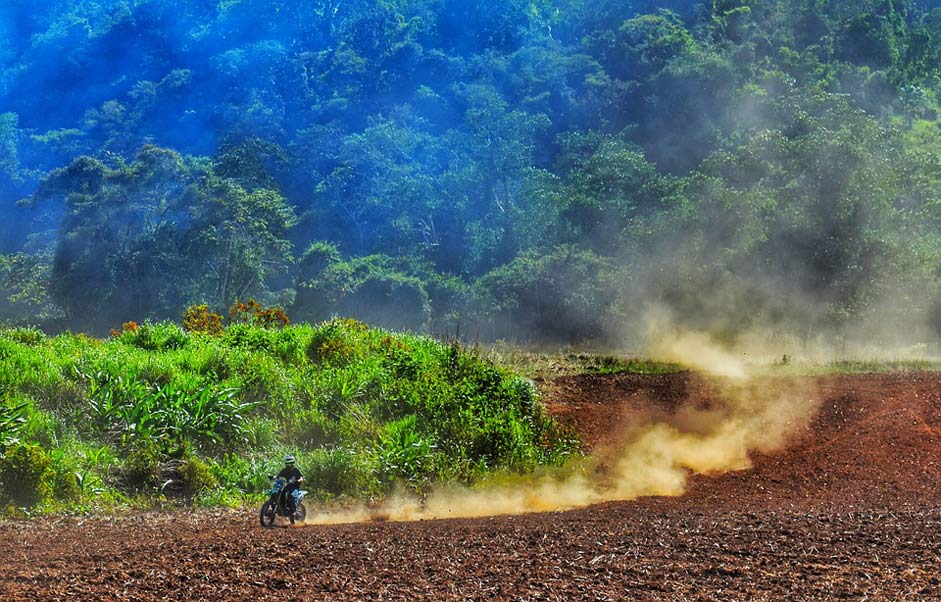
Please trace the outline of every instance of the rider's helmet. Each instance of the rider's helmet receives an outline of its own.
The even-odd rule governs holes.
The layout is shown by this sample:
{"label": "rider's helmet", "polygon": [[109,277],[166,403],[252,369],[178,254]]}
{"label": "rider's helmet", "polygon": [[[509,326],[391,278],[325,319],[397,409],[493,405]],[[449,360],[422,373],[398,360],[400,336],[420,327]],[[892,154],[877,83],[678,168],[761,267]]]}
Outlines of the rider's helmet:
{"label": "rider's helmet", "polygon": [[293,466],[296,464],[296,460],[294,455],[293,455],[288,454],[285,458],[285,464],[288,466]]}

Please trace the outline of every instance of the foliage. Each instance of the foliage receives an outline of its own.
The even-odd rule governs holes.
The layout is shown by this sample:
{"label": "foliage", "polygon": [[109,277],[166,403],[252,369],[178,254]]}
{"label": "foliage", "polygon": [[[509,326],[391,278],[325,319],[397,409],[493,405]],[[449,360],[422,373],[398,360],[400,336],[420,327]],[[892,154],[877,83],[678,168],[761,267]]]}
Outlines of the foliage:
{"label": "foliage", "polygon": [[329,500],[339,498],[366,498],[380,493],[381,487],[370,458],[353,448],[341,447],[327,447],[316,449],[310,454],[302,457],[307,483],[305,487],[310,489],[313,496],[322,500]]}
{"label": "foliage", "polygon": [[158,351],[173,349],[179,349],[185,346],[189,340],[186,334],[178,325],[168,322],[155,323],[146,322],[140,325],[133,321],[124,323],[121,331],[113,331],[111,335],[125,343],[147,350]]}
{"label": "foliage", "polygon": [[218,481],[213,473],[209,464],[201,459],[197,455],[188,454],[183,460],[179,469],[181,484],[181,494],[192,496],[214,489],[219,485]]}
{"label": "foliage", "polygon": [[0,500],[7,501],[21,507],[30,507],[47,499],[53,494],[51,482],[51,459],[39,445],[20,443],[6,449],[0,457]]}
{"label": "foliage", "polygon": [[110,167],[95,158],[81,157],[44,177],[30,203],[56,205],[63,214],[54,252],[49,288],[52,298],[64,311],[69,323],[98,330],[107,316],[143,315],[163,320],[179,314],[179,301],[199,295],[224,304],[247,292],[269,293],[268,282],[286,263],[290,243],[284,238],[295,217],[280,195],[270,190],[247,191],[233,181],[216,177],[206,166],[187,161],[172,151],[145,145],[130,163]]}
{"label": "foliage", "polygon": [[[99,334],[130,319],[157,324],[207,304],[185,321],[188,332],[219,332],[210,310],[253,299],[271,315],[237,312],[279,327],[291,318],[316,322],[341,314],[394,329],[452,334],[474,332],[485,340],[607,344],[640,328],[646,306],[665,307],[683,323],[734,337],[762,322],[797,338],[811,332],[842,339],[866,326],[903,322],[905,327],[865,333],[887,341],[903,330],[937,341],[939,276],[937,116],[941,113],[941,11],[936,0],[868,0],[857,2],[742,0],[632,2],[389,0],[378,3],[286,0],[223,2],[67,0],[38,7],[14,2],[0,14],[0,171],[0,321]],[[904,301],[884,303],[891,290]]]}
{"label": "foliage", "polygon": [[560,246],[540,255],[530,254],[519,257],[510,264],[496,269],[480,278],[476,284],[471,310],[479,312],[481,323],[488,318],[494,331],[521,338],[530,332],[544,332],[552,339],[575,343],[583,339],[604,340],[606,327],[616,311],[608,281],[615,276],[612,267],[604,258],[593,253],[570,246]]}
{"label": "foliage", "polygon": [[78,509],[118,504],[123,496],[192,500],[201,504],[229,504],[258,494],[286,448],[297,455],[313,495],[323,499],[382,496],[402,484],[419,490],[439,481],[457,479],[472,482],[499,468],[524,473],[539,465],[561,463],[577,448],[545,414],[530,385],[469,352],[416,335],[398,335],[349,319],[337,319],[315,325],[303,324],[273,328],[241,322],[227,326],[219,336],[199,336],[170,323],[128,325],[106,341],[79,335],[36,337],[21,329],[0,331],[0,382],[10,400],[0,407],[0,448],[15,456],[0,484],[39,474],[38,489],[16,504],[54,509],[69,500]]}
{"label": "foliage", "polygon": [[27,405],[21,404],[16,406],[0,405],[0,451],[10,446],[19,442],[18,436],[26,422],[26,420],[23,415]]}
{"label": "foliage", "polygon": [[241,323],[252,324],[266,328],[281,328],[291,324],[287,315],[281,307],[264,307],[253,298],[244,303],[238,300],[231,306],[229,311],[231,319],[233,323]]}
{"label": "foliage", "polygon": [[220,315],[210,310],[206,304],[194,305],[189,307],[184,311],[182,319],[182,326],[185,331],[215,335],[221,334],[223,330],[222,319]]}
{"label": "foliage", "polygon": [[387,425],[381,439],[382,451],[379,460],[381,467],[380,477],[387,480],[406,479],[413,487],[417,487],[423,483],[418,479],[427,474],[433,474],[434,468],[432,464],[435,459],[433,455],[434,444],[417,434],[417,416],[413,414]]}
{"label": "foliage", "polygon": [[[375,255],[343,261],[335,247],[323,245],[312,245],[303,258],[307,280],[299,283],[298,301],[307,305],[301,315],[311,320],[325,320],[338,312],[344,315],[352,315],[385,327],[418,331],[426,327],[433,317],[434,309],[429,291],[436,283],[426,283],[423,278],[415,275],[415,266],[401,265],[391,257]],[[439,311],[446,311],[447,307],[438,307]]]}
{"label": "foliage", "polygon": [[196,379],[181,377],[164,384],[149,384],[102,372],[90,376],[81,375],[87,386],[89,416],[97,433],[127,446],[139,439],[162,442],[165,446],[185,442],[239,445],[244,412],[252,407],[252,403],[238,401],[238,389],[213,390]]}
{"label": "foliage", "polygon": [[22,321],[23,316],[29,316],[32,322],[46,323],[60,317],[60,312],[50,297],[49,289],[52,266],[47,253],[32,253],[21,252],[7,255],[0,253],[0,318],[10,321]]}

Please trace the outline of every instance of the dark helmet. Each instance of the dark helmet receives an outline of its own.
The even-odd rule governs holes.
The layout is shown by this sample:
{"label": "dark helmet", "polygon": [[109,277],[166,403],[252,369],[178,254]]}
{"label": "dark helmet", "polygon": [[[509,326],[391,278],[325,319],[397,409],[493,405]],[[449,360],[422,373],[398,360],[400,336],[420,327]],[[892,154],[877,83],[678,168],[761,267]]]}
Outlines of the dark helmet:
{"label": "dark helmet", "polygon": [[294,466],[296,462],[296,459],[294,455],[287,455],[285,458],[285,464],[288,466]]}

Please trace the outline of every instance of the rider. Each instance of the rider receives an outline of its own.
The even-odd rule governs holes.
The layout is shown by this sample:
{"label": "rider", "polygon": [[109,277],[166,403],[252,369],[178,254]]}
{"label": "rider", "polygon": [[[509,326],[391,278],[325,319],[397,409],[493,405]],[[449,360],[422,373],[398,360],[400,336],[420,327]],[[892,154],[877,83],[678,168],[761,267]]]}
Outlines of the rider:
{"label": "rider", "polygon": [[294,514],[296,511],[296,501],[292,493],[299,488],[299,484],[303,479],[301,472],[297,469],[295,456],[290,454],[285,457],[285,467],[278,473],[277,477],[285,479],[286,483],[282,491],[284,502],[289,514],[291,523],[294,524]]}

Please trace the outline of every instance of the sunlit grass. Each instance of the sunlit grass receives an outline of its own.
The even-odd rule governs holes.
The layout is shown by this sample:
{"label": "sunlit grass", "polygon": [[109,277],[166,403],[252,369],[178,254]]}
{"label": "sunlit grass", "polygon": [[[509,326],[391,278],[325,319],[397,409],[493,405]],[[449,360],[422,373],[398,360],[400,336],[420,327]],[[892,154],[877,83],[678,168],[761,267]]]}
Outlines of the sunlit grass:
{"label": "sunlit grass", "polygon": [[[451,480],[470,484],[497,470],[524,473],[545,465],[560,465],[578,448],[570,433],[561,431],[541,406],[532,383],[471,350],[416,335],[391,333],[350,320],[334,320],[316,325],[302,324],[270,329],[240,323],[217,335],[190,333],[171,323],[135,325],[105,340],[70,334],[50,338],[30,330],[0,330],[0,390],[4,391],[0,451],[0,504],[59,511],[69,501],[76,508],[108,507],[130,499],[229,506],[256,496],[285,453],[295,453],[311,477],[311,495],[322,499],[375,498],[401,486],[419,492],[433,484]],[[596,361],[597,370],[614,369],[614,361]]]}
{"label": "sunlit grass", "polygon": [[921,372],[941,371],[941,359],[878,359],[856,360],[837,360],[821,362],[796,361],[782,362],[771,364],[761,367],[759,371],[771,374],[788,375],[818,376],[831,375],[848,375],[872,373]]}
{"label": "sunlit grass", "polygon": [[504,366],[528,378],[535,379],[547,379],[555,377],[590,373],[599,374],[625,373],[646,374],[660,374],[675,373],[685,369],[675,364],[655,361],[631,355],[620,355],[615,353],[565,350],[547,351],[533,351],[507,345],[496,345],[480,349],[481,355],[496,364]]}

